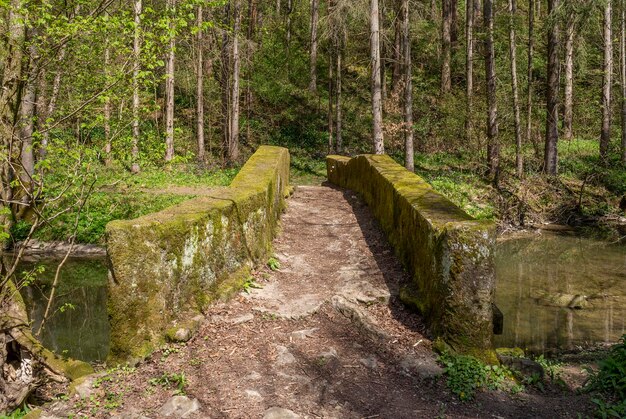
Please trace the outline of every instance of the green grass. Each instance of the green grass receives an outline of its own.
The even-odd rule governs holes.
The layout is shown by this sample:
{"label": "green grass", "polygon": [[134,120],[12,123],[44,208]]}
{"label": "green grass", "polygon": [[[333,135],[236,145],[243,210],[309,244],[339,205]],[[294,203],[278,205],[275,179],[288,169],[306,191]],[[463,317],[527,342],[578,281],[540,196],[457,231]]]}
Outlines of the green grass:
{"label": "green grass", "polygon": [[171,186],[205,187],[224,186],[228,186],[239,171],[239,167],[233,168],[210,170],[203,170],[194,165],[189,164],[185,165],[173,165],[160,169],[149,169],[134,175],[126,171],[113,170],[102,168],[98,175],[97,187],[105,187],[109,185],[117,189],[131,189],[135,188],[164,189]]}
{"label": "green grass", "polygon": [[432,185],[434,189],[441,193],[474,218],[490,220],[496,218],[496,211],[489,199],[492,188],[476,171],[476,167],[461,156],[444,153],[436,153],[431,155],[417,154],[416,159],[415,172]]}
{"label": "green grass", "polygon": [[[172,165],[162,169],[149,169],[135,175],[123,170],[97,167],[90,174],[95,181],[93,192],[89,195],[80,217],[76,233],[76,241],[80,243],[90,243],[103,244],[105,227],[108,222],[118,219],[133,219],[150,213],[159,211],[194,197],[192,190],[187,194],[167,193],[168,188],[175,186],[200,188],[205,187],[228,186],[240,168],[212,170],[202,170],[194,165]],[[46,241],[66,240],[73,232],[76,214],[76,206],[52,221],[43,225],[35,234],[35,238]],[[62,208],[73,206],[77,202],[78,187],[76,187],[61,200],[47,210],[44,215],[49,216]],[[63,188],[67,181],[57,174],[49,175],[50,195],[54,195]],[[23,238],[30,227],[29,223],[21,222],[14,229],[16,239]]]}
{"label": "green grass", "polygon": [[304,155],[296,155],[292,154],[291,158],[290,183],[296,185],[318,185],[326,181],[326,164],[324,158],[315,158]]}

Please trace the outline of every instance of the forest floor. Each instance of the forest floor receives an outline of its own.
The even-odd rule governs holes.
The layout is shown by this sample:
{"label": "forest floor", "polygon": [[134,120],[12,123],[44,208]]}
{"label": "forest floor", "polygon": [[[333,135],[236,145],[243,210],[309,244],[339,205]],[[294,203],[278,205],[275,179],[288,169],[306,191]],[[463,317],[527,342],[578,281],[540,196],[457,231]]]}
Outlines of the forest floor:
{"label": "forest floor", "polygon": [[[575,392],[586,378],[576,364],[563,365],[560,384],[547,380],[542,386],[528,386],[515,394],[506,390],[479,391],[472,401],[463,402],[449,390],[431,345],[430,336],[421,318],[403,307],[397,296],[400,284],[407,280],[407,276],[369,210],[353,192],[323,186],[297,188],[282,219],[282,229],[272,248],[280,265],[260,269],[245,290],[231,300],[211,307],[198,333],[186,344],[168,344],[135,368],[113,368],[86,382],[76,394],[59,397],[45,408],[44,417],[84,417],[153,418],[164,416],[168,400],[174,395],[183,393],[195,402],[187,417],[232,418],[415,418],[420,417],[479,418],[546,418],[588,416],[592,411],[589,397]],[[44,390],[51,396],[69,391],[65,388],[51,387]]]}

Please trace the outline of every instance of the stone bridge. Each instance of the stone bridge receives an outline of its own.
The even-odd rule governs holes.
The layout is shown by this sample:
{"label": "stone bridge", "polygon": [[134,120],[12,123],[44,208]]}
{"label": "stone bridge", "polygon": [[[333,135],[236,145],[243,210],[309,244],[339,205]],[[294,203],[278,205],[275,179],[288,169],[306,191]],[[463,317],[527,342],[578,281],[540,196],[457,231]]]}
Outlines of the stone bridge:
{"label": "stone bridge", "polygon": [[[274,252],[285,267],[261,290],[255,290],[255,310],[295,319],[313,312],[326,302],[331,302],[344,315],[358,319],[367,330],[369,324],[360,314],[359,303],[386,302],[394,295],[420,312],[437,344],[459,351],[474,353],[484,358],[491,355],[493,320],[495,227],[492,223],[475,220],[438,193],[420,177],[407,171],[387,156],[364,155],[351,158],[332,156],[327,157],[328,186],[298,188],[282,221],[282,232],[279,236],[279,219],[293,190],[289,183],[289,154],[286,148],[262,146],[247,162],[229,187],[136,220],[111,222],[107,227],[107,249],[111,273],[109,304],[111,327],[111,360],[139,360],[159,347],[167,338],[183,340],[202,320],[209,305],[248,287],[254,266],[263,265]],[[395,254],[377,253],[377,242],[369,243],[356,209],[363,200],[377,221]]]}

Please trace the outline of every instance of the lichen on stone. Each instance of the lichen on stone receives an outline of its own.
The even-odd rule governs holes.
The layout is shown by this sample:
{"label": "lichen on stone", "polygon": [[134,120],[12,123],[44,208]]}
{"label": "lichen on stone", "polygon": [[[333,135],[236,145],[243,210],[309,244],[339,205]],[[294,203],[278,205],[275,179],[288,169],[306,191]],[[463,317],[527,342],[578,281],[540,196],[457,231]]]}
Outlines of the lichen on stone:
{"label": "lichen on stone", "polygon": [[[412,275],[412,283],[401,290],[400,297],[407,304],[419,310],[430,324],[431,331],[448,345],[460,351],[472,351],[476,349],[489,352],[492,344],[492,304],[495,287],[495,272],[493,259],[495,243],[495,226],[489,222],[475,220],[435,190],[419,176],[408,171],[385,155],[363,155],[352,158],[333,156],[327,156],[327,169],[329,181],[342,187],[354,190],[361,195],[380,223],[396,253]],[[491,354],[483,358],[493,358]]]}
{"label": "lichen on stone", "polygon": [[164,342],[166,331],[180,322],[203,312],[211,302],[228,296],[242,288],[253,264],[263,262],[270,251],[271,242],[276,233],[279,215],[285,207],[289,175],[289,151],[282,147],[261,146],[242,168],[229,187],[218,190],[211,196],[203,196],[134,220],[119,220],[110,222],[106,228],[107,252],[111,274],[108,308],[111,322],[111,349],[109,361],[116,362],[143,358]]}

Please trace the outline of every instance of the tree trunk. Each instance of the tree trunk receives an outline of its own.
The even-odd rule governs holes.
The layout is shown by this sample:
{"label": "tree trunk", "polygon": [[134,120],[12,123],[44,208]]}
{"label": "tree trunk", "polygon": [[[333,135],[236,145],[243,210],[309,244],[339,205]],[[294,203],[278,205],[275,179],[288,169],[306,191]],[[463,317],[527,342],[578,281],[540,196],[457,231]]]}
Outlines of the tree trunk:
{"label": "tree trunk", "polygon": [[472,0],[467,0],[466,3],[466,105],[465,126],[466,140],[467,144],[471,144],[472,140],[472,131],[473,127],[472,120],[473,96],[473,65],[474,43],[474,36],[473,32],[474,26],[474,4]]}
{"label": "tree trunk", "polygon": [[[111,119],[111,99],[110,95],[106,95],[105,99],[103,112],[104,114],[104,123],[105,145],[104,151],[105,155],[105,166],[111,166],[112,162],[111,155],[112,150],[111,137],[111,127],[110,123]],[[105,85],[109,83],[110,73],[109,65],[111,65],[110,60],[110,46],[107,38],[104,54]]]}
{"label": "tree trunk", "polygon": [[483,5],[483,14],[485,33],[485,72],[486,76],[488,113],[487,128],[487,155],[488,175],[493,177],[495,185],[498,183],[499,169],[499,151],[496,94],[496,80],[495,57],[493,34],[493,0],[484,0]]}
{"label": "tree trunk", "polygon": [[451,46],[452,50],[456,49],[458,41],[458,21],[457,4],[457,0],[452,0],[450,6],[451,4],[451,12],[450,10],[451,18],[450,34],[451,42]]}
{"label": "tree trunk", "polygon": [[25,82],[25,86],[24,93],[22,97],[20,134],[21,147],[20,170],[20,177],[22,184],[22,203],[26,205],[30,202],[30,195],[33,189],[32,183],[33,179],[35,161],[34,156],[33,143],[35,108],[37,97],[38,53],[33,35],[28,50],[29,57],[27,61],[29,69],[28,76]]}
{"label": "tree trunk", "polygon": [[568,21],[566,32],[565,55],[565,77],[564,98],[563,135],[564,139],[570,141],[573,137],[573,130],[572,126],[573,122],[573,61],[574,51],[575,29],[575,19],[574,12],[571,12]]}
{"label": "tree trunk", "polygon": [[546,131],[544,161],[544,172],[549,175],[556,176],[558,167],[558,152],[557,148],[558,138],[558,116],[559,94],[559,31],[556,14],[559,6],[559,0],[548,0],[548,10],[549,16],[553,22],[548,30],[548,46],[546,100]]}
{"label": "tree trunk", "polygon": [[600,141],[600,157],[603,162],[607,162],[610,139],[611,117],[611,101],[612,59],[612,41],[611,37],[612,31],[611,23],[612,11],[612,0],[607,0],[604,12],[603,33],[604,31],[604,55],[603,78],[602,103],[602,123]]}
{"label": "tree trunk", "polygon": [[131,173],[138,173],[140,169],[138,161],[139,153],[139,147],[138,149],[140,131],[139,128],[139,114],[140,108],[139,85],[141,43],[141,24],[142,0],[135,0],[134,5],[134,29],[133,52],[133,75],[132,79],[133,95],[133,102],[132,111],[133,115],[132,126],[132,145],[131,158],[132,162]]}
{"label": "tree trunk", "polygon": [[393,46],[391,87],[392,95],[396,92],[400,83],[402,76],[402,56],[404,48],[402,44],[402,15],[401,6],[402,0],[399,0],[395,8],[396,10],[396,18],[394,21],[394,42]]}
{"label": "tree trunk", "polygon": [[516,9],[515,0],[508,0],[508,6],[510,17],[509,37],[510,57],[510,65],[512,88],[515,136],[516,146],[516,174],[518,178],[522,178],[523,170],[522,141],[521,131],[520,112],[518,87],[517,72],[516,49],[515,19]]}
{"label": "tree trunk", "polygon": [[332,47],[329,55],[328,76],[328,108],[327,112],[328,126],[328,153],[333,154],[334,147],[333,140],[334,134],[334,130],[333,111],[334,113],[333,104],[334,95],[333,86],[333,72],[334,60],[333,56],[335,52],[334,51],[334,47]]}
{"label": "tree trunk", "polygon": [[[231,98],[231,80],[232,66],[231,39],[227,30],[222,31],[222,42],[220,62],[221,63],[220,74],[221,101],[222,121],[222,156],[227,159],[229,152],[229,146],[231,139],[231,121],[232,117]],[[224,14],[223,23],[224,27],[229,27],[231,23],[230,18],[230,3],[226,3],[224,10]]]}
{"label": "tree trunk", "polygon": [[333,150],[336,149],[336,144],[333,143],[334,131],[335,127],[334,122],[334,78],[334,74],[338,46],[337,42],[336,9],[336,4],[334,0],[328,0],[328,28],[330,39],[329,38],[330,43],[328,57],[328,103],[327,116],[328,138],[328,153],[333,155]]}
{"label": "tree trunk", "polygon": [[205,148],[204,125],[204,76],[203,72],[204,68],[203,51],[204,44],[202,27],[203,23],[203,9],[202,5],[197,5],[197,21],[196,23],[198,30],[196,37],[196,54],[197,52],[196,61],[196,129],[198,153],[197,158],[198,162],[203,163],[205,160]]}
{"label": "tree trunk", "polygon": [[287,58],[287,65],[289,65],[290,51],[291,40],[292,26],[292,22],[291,17],[293,5],[293,0],[287,0],[286,23],[286,36]]}
{"label": "tree trunk", "polygon": [[376,154],[385,154],[382,124],[382,107],[381,84],[381,68],[379,20],[379,13],[378,0],[370,0],[370,42],[371,72],[372,105],[373,119],[373,136],[374,150]]}
{"label": "tree trunk", "polygon": [[[62,75],[61,66],[62,68],[66,53],[66,46],[65,44],[60,47],[57,59],[58,65],[53,81],[50,97],[42,119],[47,126],[48,124],[48,119],[52,118],[56,109],[56,105],[60,91]],[[48,143],[50,134],[48,129],[44,129],[42,136],[39,153],[42,160],[46,157]]]}
{"label": "tree trunk", "polygon": [[318,36],[319,3],[319,0],[311,0],[311,16],[310,39],[310,79],[309,90],[313,93],[317,93],[317,58]]}
{"label": "tree trunk", "polygon": [[344,42],[340,41],[338,46],[336,58],[336,93],[335,97],[336,101],[335,108],[336,115],[335,119],[336,127],[335,133],[336,141],[336,151],[341,154],[343,145],[342,142],[342,100],[341,96],[342,84],[342,65],[343,43]]}
{"label": "tree trunk", "polygon": [[404,47],[403,53],[404,63],[404,98],[405,152],[405,167],[412,172],[414,171],[414,133],[413,135],[412,80],[411,51],[410,26],[409,0],[402,0],[401,14],[402,16],[402,43]]}
{"label": "tree trunk", "polygon": [[527,117],[526,124],[526,140],[534,146],[536,155],[538,155],[538,148],[535,144],[532,134],[532,126],[533,82],[533,67],[534,45],[534,0],[529,0],[528,9],[528,37],[527,60],[527,94],[526,113]]}
{"label": "tree trunk", "polygon": [[626,164],[626,5],[624,0],[621,0],[620,41],[620,64],[621,86],[622,93],[621,108],[621,159],[622,163]]}
{"label": "tree trunk", "polygon": [[[24,43],[24,29],[23,18],[19,15],[22,5],[21,0],[12,0],[8,12],[8,31],[5,35],[3,46],[6,56],[2,71],[0,94],[0,138],[2,149],[1,156],[0,177],[2,183],[1,198],[5,209],[10,208],[9,202],[13,199],[13,182],[15,178],[15,171],[14,167],[15,159],[13,150],[20,150],[17,129],[20,113],[21,97],[23,85],[22,63]],[[4,233],[8,233],[15,220],[8,211],[3,211],[0,215],[0,225]],[[1,245],[4,250],[8,245],[8,241],[4,238]]]}
{"label": "tree trunk", "polygon": [[174,26],[175,0],[168,0],[167,5],[167,12],[169,15],[169,22],[168,22],[170,34],[169,45],[166,63],[165,76],[166,115],[166,119],[165,123],[166,127],[166,145],[165,162],[171,162],[174,156],[174,110],[175,56],[175,43]]}
{"label": "tree trunk", "polygon": [[233,33],[232,56],[233,69],[232,74],[231,109],[231,116],[230,139],[228,151],[228,159],[232,162],[236,161],[239,157],[239,116],[240,112],[239,105],[239,100],[240,64],[239,41],[239,35],[241,23],[241,13],[240,0],[234,0],[234,20]]}
{"label": "tree trunk", "polygon": [[441,77],[441,92],[445,94],[450,92],[451,88],[451,52],[452,42],[451,38],[452,22],[452,6],[453,0],[442,0],[442,35],[441,42],[442,54]]}

